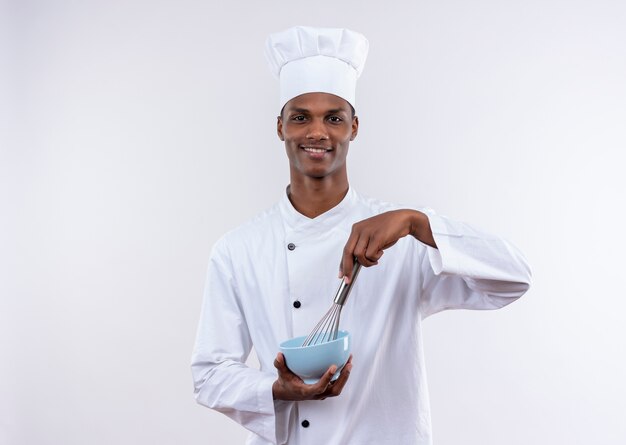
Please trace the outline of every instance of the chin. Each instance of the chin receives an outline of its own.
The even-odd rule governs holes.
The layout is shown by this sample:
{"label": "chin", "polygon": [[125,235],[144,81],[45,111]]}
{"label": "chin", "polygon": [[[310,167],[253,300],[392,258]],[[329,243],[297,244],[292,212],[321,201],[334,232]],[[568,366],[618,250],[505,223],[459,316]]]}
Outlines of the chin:
{"label": "chin", "polygon": [[340,174],[341,168],[335,165],[324,165],[326,166],[318,165],[309,165],[305,166],[301,165],[296,168],[299,175],[308,178],[320,180],[322,179]]}
{"label": "chin", "polygon": [[336,170],[318,170],[312,169],[304,173],[306,176],[311,178],[318,179],[324,179],[324,178],[333,176],[336,172]]}
{"label": "chin", "polygon": [[315,179],[322,179],[330,175],[329,174],[328,172],[308,171],[310,172],[306,172],[303,174],[307,177]]}

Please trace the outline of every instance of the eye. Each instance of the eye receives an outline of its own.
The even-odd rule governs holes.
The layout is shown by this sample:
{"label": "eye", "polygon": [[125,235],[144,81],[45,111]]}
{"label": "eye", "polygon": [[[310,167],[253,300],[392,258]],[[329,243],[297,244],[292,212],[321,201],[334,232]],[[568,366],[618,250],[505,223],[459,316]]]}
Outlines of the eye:
{"label": "eye", "polygon": [[329,120],[334,123],[339,123],[343,121],[343,119],[338,116],[331,116],[330,115]]}
{"label": "eye", "polygon": [[301,122],[305,120],[305,116],[301,115],[297,115],[290,118],[294,121],[296,121]]}

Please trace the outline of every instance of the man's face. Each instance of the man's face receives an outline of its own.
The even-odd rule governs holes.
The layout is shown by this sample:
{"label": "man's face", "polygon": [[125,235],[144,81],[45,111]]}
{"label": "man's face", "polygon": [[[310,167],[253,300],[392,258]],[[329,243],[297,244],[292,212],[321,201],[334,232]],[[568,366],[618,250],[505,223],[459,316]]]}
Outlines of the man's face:
{"label": "man's face", "polygon": [[285,104],[282,115],[278,117],[277,130],[279,138],[285,142],[286,151],[289,159],[292,176],[296,174],[319,179],[345,172],[349,142],[356,137],[358,129],[358,117],[352,117],[351,106],[347,101],[337,96],[326,93],[306,93],[292,99]]}

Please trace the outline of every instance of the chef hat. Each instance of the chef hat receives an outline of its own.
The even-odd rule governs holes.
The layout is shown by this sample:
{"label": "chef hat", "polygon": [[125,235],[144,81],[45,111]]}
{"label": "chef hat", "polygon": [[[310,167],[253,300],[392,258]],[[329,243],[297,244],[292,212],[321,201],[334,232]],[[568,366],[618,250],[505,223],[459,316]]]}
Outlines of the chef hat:
{"label": "chef hat", "polygon": [[361,73],[366,60],[369,44],[366,38],[360,33],[343,28],[324,28],[296,26],[280,32],[271,34],[266,41],[265,54],[273,73],[280,80],[280,110],[292,98],[308,92],[321,92],[330,93],[343,98],[355,108],[355,96],[356,82]]}

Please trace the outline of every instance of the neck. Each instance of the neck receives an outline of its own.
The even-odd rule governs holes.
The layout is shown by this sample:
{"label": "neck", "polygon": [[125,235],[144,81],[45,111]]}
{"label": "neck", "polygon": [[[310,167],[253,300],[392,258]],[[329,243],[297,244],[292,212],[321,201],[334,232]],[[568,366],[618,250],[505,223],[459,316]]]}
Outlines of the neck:
{"label": "neck", "polygon": [[305,177],[301,177],[296,180],[292,175],[290,186],[287,189],[289,199],[296,210],[300,213],[309,218],[314,218],[324,213],[339,204],[347,194],[349,186],[347,176],[336,178],[327,177],[320,179]]}

